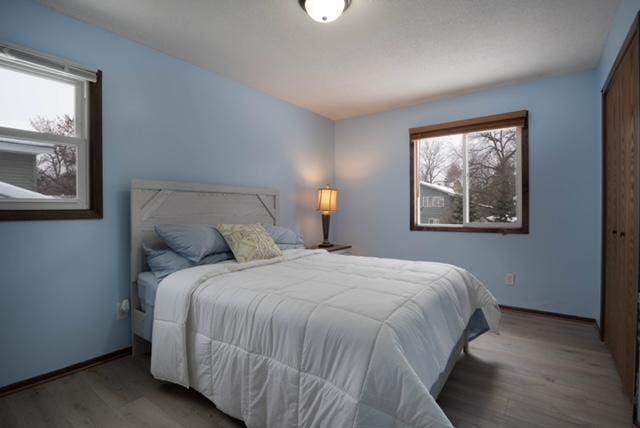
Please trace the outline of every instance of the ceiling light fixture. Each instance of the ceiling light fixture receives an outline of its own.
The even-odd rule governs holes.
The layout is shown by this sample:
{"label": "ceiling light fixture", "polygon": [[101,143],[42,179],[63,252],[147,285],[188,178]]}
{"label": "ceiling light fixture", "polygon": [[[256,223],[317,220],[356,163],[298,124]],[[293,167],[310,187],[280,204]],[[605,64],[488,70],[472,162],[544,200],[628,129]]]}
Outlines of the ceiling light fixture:
{"label": "ceiling light fixture", "polygon": [[322,23],[328,23],[334,21],[339,18],[342,14],[351,5],[351,0],[299,0],[300,5],[313,20]]}

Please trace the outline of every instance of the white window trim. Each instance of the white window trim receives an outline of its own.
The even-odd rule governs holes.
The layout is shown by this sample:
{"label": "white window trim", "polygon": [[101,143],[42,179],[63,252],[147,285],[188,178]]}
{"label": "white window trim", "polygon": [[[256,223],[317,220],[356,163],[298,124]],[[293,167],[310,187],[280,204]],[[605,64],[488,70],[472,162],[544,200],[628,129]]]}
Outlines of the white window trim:
{"label": "white window trim", "polygon": [[[418,226],[440,227],[447,228],[473,228],[510,229],[518,229],[523,227],[523,220],[522,167],[522,127],[517,127],[495,128],[489,128],[483,131],[502,129],[516,128],[517,132],[516,151],[516,213],[518,221],[513,223],[469,222],[469,192],[467,191],[469,178],[468,171],[468,162],[467,135],[472,133],[483,132],[478,131],[463,133],[463,181],[462,185],[463,201],[463,224],[457,224],[445,223],[431,224],[429,223],[425,224],[420,222],[422,212],[418,212]],[[415,174],[419,175],[419,156],[415,156]],[[415,149],[419,152],[419,144],[417,144]]]}
{"label": "white window trim", "polygon": [[[88,110],[89,100],[87,80],[65,76],[56,71],[48,72],[39,66],[30,67],[24,64],[19,63],[0,56],[0,66],[20,72],[50,79],[57,82],[61,81],[75,86],[75,117],[76,137],[71,137],[42,133],[14,128],[0,127],[0,138],[11,141],[22,142],[52,143],[60,145],[71,145],[76,147],[76,198],[25,199],[0,199],[0,210],[84,210],[89,208],[89,125]],[[46,60],[52,60],[49,56]]]}

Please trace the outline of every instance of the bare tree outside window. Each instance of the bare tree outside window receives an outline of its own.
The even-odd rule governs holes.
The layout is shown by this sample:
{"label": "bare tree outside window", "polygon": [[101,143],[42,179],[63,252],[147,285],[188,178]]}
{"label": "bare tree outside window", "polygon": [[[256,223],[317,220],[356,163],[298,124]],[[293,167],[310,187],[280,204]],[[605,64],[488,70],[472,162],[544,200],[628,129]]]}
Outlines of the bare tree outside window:
{"label": "bare tree outside window", "polygon": [[451,153],[449,148],[445,146],[443,148],[443,142],[436,139],[429,139],[421,142],[419,151],[420,161],[420,169],[421,181],[431,183],[435,183],[442,178],[450,162]]}
{"label": "bare tree outside window", "polygon": [[510,223],[517,221],[516,186],[517,128],[509,128],[476,133],[468,135],[468,150],[469,156],[468,167],[470,191],[469,196],[469,208],[470,222],[487,222]]}
{"label": "bare tree outside window", "polygon": [[462,169],[462,146],[461,142],[462,135],[452,135],[454,136],[424,139],[419,142],[418,157],[419,155],[419,167],[420,181],[434,184],[447,185],[454,185],[456,181],[461,179]]}
{"label": "bare tree outside window", "polygon": [[[76,147],[68,145],[54,145],[51,152],[38,154],[36,158],[37,172],[37,191],[42,194],[66,198],[76,196],[76,170],[77,156]],[[68,136],[75,136],[75,126],[74,119],[67,115],[51,119],[38,116],[30,120],[32,128],[39,132],[57,135]]]}

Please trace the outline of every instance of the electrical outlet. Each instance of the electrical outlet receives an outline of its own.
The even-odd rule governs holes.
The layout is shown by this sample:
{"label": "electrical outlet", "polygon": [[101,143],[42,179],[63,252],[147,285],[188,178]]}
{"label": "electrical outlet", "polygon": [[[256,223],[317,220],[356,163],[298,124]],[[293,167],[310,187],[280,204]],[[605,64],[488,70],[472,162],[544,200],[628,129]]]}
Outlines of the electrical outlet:
{"label": "electrical outlet", "polygon": [[128,318],[130,310],[130,305],[128,299],[125,299],[121,302],[117,302],[116,305],[116,319],[118,320],[122,320]]}
{"label": "electrical outlet", "polygon": [[515,286],[515,274],[513,273],[508,273],[505,275],[505,279],[504,281],[505,285],[510,286]]}

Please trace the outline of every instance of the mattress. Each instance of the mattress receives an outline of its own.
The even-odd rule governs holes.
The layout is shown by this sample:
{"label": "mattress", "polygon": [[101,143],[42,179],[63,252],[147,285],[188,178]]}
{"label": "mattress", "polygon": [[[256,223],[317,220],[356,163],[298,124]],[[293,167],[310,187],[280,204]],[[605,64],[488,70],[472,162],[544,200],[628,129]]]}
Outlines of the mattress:
{"label": "mattress", "polygon": [[138,275],[137,289],[138,291],[138,296],[140,303],[140,307],[145,314],[143,332],[143,336],[145,339],[150,341],[152,336],[153,320],[154,308],[158,286],[161,281],[151,272],[143,272]]}
{"label": "mattress", "polygon": [[[162,279],[158,279],[152,272],[147,271],[139,273],[137,283],[138,297],[141,310],[145,313],[142,337],[150,342],[152,337],[154,309],[158,287]],[[227,260],[216,264],[235,263],[235,260]]]}
{"label": "mattress", "polygon": [[153,308],[155,301],[156,294],[159,281],[156,277],[152,272],[141,272],[138,277],[138,297],[140,301],[142,309],[146,311],[145,307],[149,307]]}

